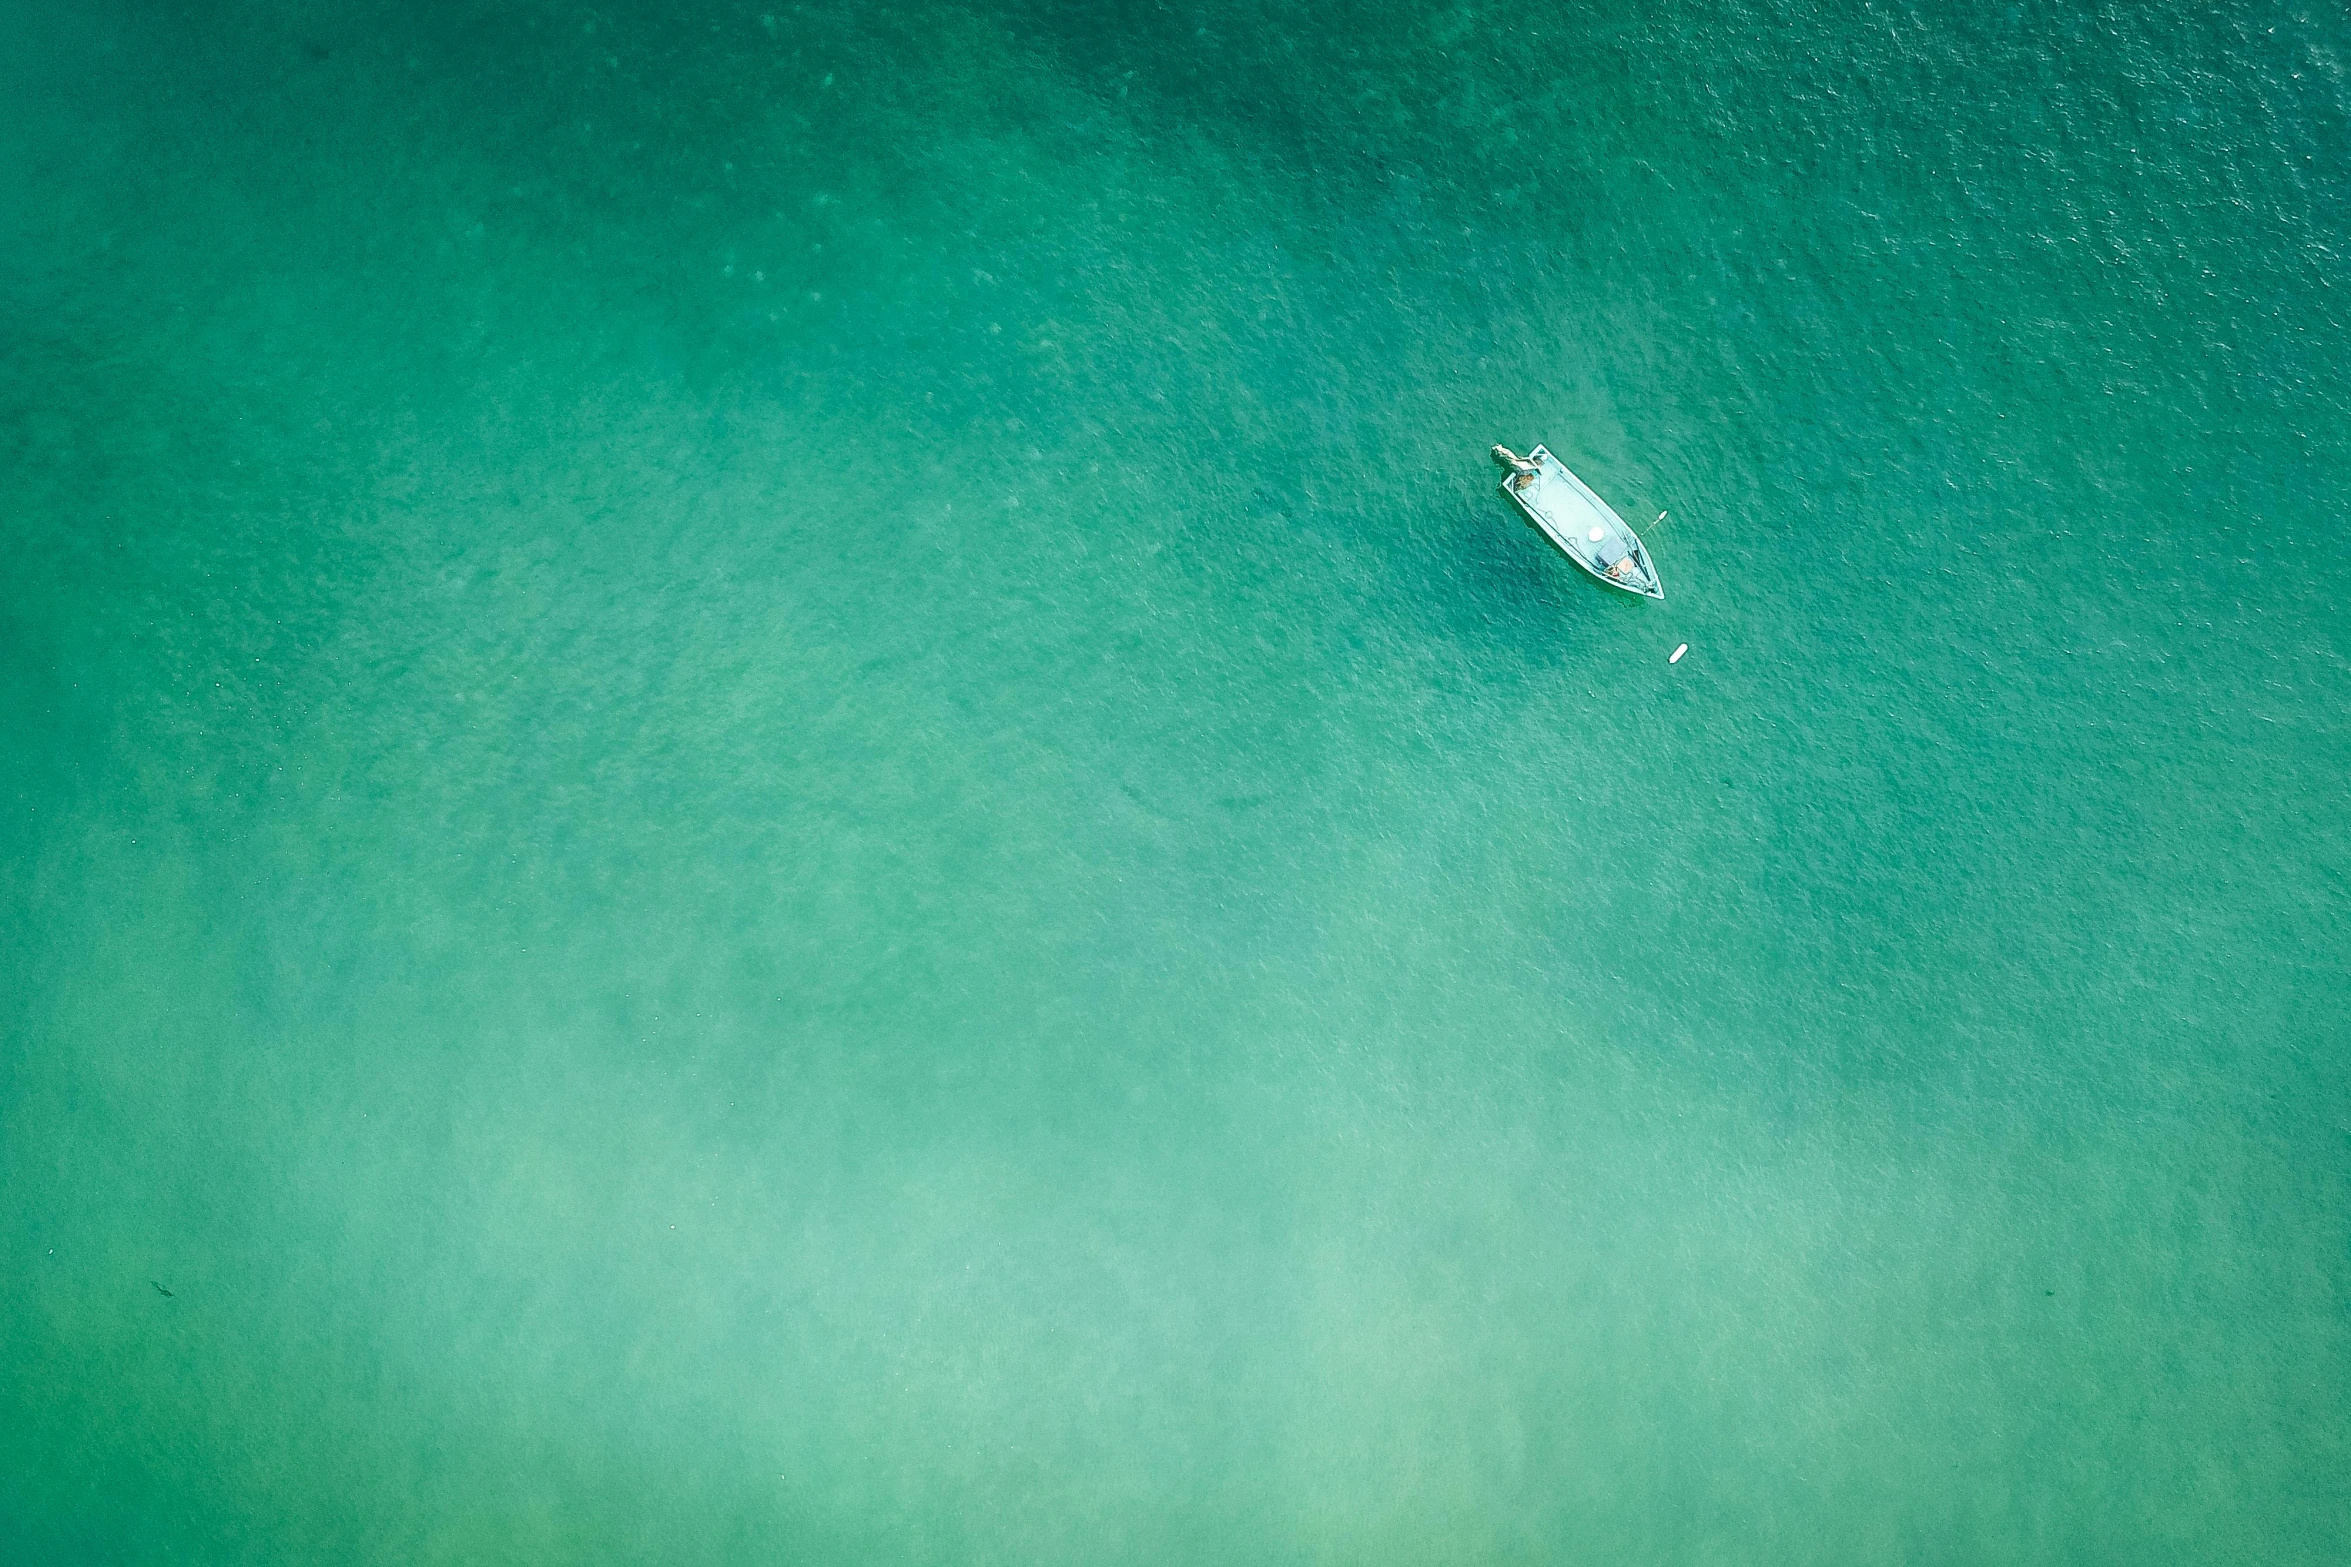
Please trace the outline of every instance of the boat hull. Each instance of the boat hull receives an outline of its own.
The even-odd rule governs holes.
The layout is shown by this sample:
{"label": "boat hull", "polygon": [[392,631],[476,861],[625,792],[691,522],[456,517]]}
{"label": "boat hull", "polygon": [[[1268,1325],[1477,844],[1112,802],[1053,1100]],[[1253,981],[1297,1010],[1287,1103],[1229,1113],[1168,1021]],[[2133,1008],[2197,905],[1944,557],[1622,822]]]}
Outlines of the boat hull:
{"label": "boat hull", "polygon": [[1654,564],[1641,540],[1610,506],[1544,448],[1538,444],[1527,459],[1531,472],[1514,471],[1501,486],[1530,522],[1565,555],[1602,584],[1644,597],[1663,599],[1662,585]]}

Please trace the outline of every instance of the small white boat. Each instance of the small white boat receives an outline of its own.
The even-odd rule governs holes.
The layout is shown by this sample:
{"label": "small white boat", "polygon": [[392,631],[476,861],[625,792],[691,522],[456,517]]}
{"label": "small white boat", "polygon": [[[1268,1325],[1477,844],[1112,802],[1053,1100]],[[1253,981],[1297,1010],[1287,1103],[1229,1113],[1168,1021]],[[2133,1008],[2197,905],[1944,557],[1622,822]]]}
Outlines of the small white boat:
{"label": "small white boat", "polygon": [[1587,572],[1605,584],[1658,600],[1664,597],[1657,571],[1643,543],[1604,500],[1539,444],[1524,459],[1499,444],[1491,450],[1495,460],[1509,470],[1501,487],[1545,536]]}

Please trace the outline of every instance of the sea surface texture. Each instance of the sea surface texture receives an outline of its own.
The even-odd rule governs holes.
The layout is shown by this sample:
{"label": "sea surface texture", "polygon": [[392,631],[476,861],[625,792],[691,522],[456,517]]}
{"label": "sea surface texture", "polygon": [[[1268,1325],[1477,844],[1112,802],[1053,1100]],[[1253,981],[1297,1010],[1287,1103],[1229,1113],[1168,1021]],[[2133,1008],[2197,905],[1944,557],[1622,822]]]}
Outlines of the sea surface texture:
{"label": "sea surface texture", "polygon": [[[1329,1564],[2346,1563],[2351,1545],[2351,19],[2339,4],[1670,0],[1634,5],[529,0],[0,0],[0,1558],[12,1563]],[[1489,446],[1547,444],[1647,536],[1668,596],[1648,604],[1581,576],[1498,493]]]}

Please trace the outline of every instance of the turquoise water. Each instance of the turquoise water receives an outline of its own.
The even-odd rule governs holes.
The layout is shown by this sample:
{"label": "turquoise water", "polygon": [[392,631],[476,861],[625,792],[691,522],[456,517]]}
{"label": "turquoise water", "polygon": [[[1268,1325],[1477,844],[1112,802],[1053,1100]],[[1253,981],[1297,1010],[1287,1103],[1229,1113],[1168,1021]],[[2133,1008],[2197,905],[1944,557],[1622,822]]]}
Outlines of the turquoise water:
{"label": "turquoise water", "polygon": [[[2329,7],[1408,7],[5,4],[0,23],[0,1556],[22,1562],[2341,1562],[2351,1501],[2351,569],[2340,483],[2351,466],[2351,24]],[[1545,441],[1648,532],[1668,600],[1610,595],[1514,521],[1485,451]]]}

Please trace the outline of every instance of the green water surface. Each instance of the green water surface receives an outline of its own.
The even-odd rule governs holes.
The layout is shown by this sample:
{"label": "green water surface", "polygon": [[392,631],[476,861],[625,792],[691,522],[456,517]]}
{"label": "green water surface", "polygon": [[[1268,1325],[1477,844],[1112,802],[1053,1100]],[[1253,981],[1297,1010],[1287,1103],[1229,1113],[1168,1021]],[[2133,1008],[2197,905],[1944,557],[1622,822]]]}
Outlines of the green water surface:
{"label": "green water surface", "polygon": [[[2340,6],[1735,1],[1622,6],[1048,3],[0,1],[0,1560],[28,1563],[2345,1563],[2351,1549],[2351,23]],[[1647,534],[1669,594],[1654,605],[1594,585],[1514,519],[1485,452],[1546,442]]]}

